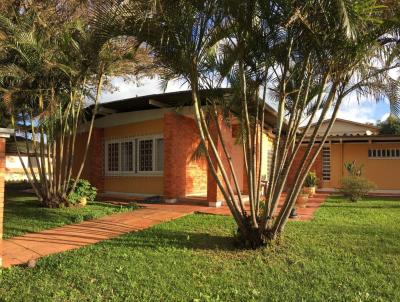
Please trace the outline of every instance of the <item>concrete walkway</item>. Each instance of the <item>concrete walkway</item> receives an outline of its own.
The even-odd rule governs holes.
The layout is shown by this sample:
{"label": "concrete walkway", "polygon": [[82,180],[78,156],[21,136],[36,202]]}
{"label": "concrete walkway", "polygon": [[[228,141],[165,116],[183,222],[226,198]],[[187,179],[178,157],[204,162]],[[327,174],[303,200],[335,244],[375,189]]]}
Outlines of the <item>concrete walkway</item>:
{"label": "concrete walkway", "polygon": [[[21,264],[52,254],[63,252],[69,250],[76,249],[131,232],[139,231],[148,228],[157,224],[172,220],[194,213],[199,213],[221,215],[230,215],[228,207],[224,206],[220,208],[211,208],[199,205],[171,204],[143,204],[141,209],[135,211],[115,214],[98,219],[77,224],[68,225],[36,233],[32,233],[2,241],[3,267],[8,267]],[[302,209],[298,209],[299,220],[308,220],[313,218],[315,212],[324,201],[329,194],[318,194],[314,198],[310,199],[307,208]]]}

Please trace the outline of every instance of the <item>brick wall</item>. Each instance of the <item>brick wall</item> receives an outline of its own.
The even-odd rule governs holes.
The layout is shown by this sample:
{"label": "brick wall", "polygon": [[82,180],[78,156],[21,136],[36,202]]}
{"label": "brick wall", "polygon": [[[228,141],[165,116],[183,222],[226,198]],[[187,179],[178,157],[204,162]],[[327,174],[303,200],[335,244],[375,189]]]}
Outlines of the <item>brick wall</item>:
{"label": "brick wall", "polygon": [[[212,121],[209,127],[210,133],[216,146],[219,155],[222,160],[223,165],[227,174],[228,174],[229,181],[231,184],[232,178],[230,171],[229,164],[224,153],[223,148],[221,142],[218,138],[218,132],[215,121]],[[210,205],[218,201],[223,201],[224,199],[222,193],[219,189],[214,177],[210,170],[208,173],[208,187],[207,200]],[[225,145],[229,154],[231,154],[234,147],[234,138],[232,134],[235,130],[228,127],[223,120],[221,116],[218,121],[221,130],[222,136],[224,139]],[[212,160],[214,165],[217,169],[217,175],[223,184],[223,178],[220,171],[217,167],[217,162],[213,155]]]}
{"label": "brick wall", "polygon": [[[305,152],[305,148],[301,147],[303,148],[300,148],[295,158],[287,179],[286,188],[287,188],[291,187],[294,183],[296,172],[300,167],[300,166],[304,164],[302,161],[302,157],[303,157]],[[311,168],[310,171],[315,172],[317,176],[319,181],[322,181],[322,153],[320,153]],[[315,151],[317,147],[314,147]]]}
{"label": "brick wall", "polygon": [[172,112],[169,112],[164,114],[164,195],[166,199],[174,199],[184,197],[188,195],[205,193],[207,189],[207,164],[204,158],[196,160],[192,160],[192,156],[200,142],[200,140],[195,122],[192,118],[182,116]]}
{"label": "brick wall", "polygon": [[4,218],[3,220],[4,210],[4,185],[5,165],[5,138],[0,137],[0,268],[2,265],[2,246],[3,228],[3,224]]}
{"label": "brick wall", "polygon": [[100,128],[93,129],[92,138],[88,155],[87,165],[86,169],[90,169],[90,176],[91,184],[97,188],[99,192],[104,192],[104,158],[105,154],[104,145],[104,129]]}
{"label": "brick wall", "polygon": [[[86,161],[83,171],[81,175],[81,179],[85,179],[89,180],[91,184],[97,188],[99,192],[104,191],[104,129],[100,128],[94,128],[92,133],[91,144],[90,144]],[[75,147],[75,152],[73,164],[73,175],[76,175],[82,161],[86,144],[88,137],[88,133],[86,132],[77,135]]]}

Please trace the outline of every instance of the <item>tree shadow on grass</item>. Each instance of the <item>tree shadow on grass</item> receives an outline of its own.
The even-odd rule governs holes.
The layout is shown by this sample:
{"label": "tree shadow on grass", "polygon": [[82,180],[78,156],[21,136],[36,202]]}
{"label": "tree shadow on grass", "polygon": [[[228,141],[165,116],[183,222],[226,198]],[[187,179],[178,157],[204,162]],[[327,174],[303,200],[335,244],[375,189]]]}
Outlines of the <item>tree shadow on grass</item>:
{"label": "tree shadow on grass", "polygon": [[115,247],[121,246],[122,247],[135,249],[142,248],[148,248],[156,250],[162,248],[205,250],[214,250],[233,251],[239,249],[233,236],[229,236],[215,235],[207,233],[197,233],[181,231],[176,231],[165,229],[147,229],[149,230],[140,231],[136,233],[132,233],[129,235],[116,238],[106,243]]}

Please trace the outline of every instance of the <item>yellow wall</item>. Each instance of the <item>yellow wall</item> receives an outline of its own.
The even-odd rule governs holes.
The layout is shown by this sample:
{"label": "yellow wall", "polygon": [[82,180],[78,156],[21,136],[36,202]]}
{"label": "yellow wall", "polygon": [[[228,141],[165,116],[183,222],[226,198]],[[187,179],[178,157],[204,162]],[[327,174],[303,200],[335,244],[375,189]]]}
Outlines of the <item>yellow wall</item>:
{"label": "yellow wall", "polygon": [[336,188],[340,186],[340,181],[342,177],[347,175],[347,172],[344,168],[344,163],[349,162],[356,161],[356,165],[364,165],[364,176],[376,184],[378,190],[400,190],[400,179],[399,175],[400,167],[400,158],[388,159],[372,159],[368,158],[368,149],[375,149],[385,148],[389,149],[394,148],[400,149],[400,143],[362,143],[358,144],[352,143],[348,143],[344,144],[331,144],[331,182],[323,182],[323,187],[328,188]]}
{"label": "yellow wall", "polygon": [[[152,176],[144,175],[135,175],[133,176],[105,176],[104,189],[107,192],[118,192],[129,193],[146,194],[163,195],[163,175],[150,175]],[[153,120],[117,126],[104,129],[104,140],[120,138],[163,134],[164,124],[163,119],[156,119],[158,120]]]}
{"label": "yellow wall", "polygon": [[163,176],[138,176],[114,177],[106,176],[105,179],[105,188],[104,186],[106,192],[117,192],[128,193],[158,195],[163,195]]}
{"label": "yellow wall", "polygon": [[266,175],[267,179],[269,177],[268,173],[269,173],[268,161],[269,153],[272,152],[273,152],[273,139],[269,137],[268,136],[265,132],[263,135],[262,155],[262,162],[261,175]]}

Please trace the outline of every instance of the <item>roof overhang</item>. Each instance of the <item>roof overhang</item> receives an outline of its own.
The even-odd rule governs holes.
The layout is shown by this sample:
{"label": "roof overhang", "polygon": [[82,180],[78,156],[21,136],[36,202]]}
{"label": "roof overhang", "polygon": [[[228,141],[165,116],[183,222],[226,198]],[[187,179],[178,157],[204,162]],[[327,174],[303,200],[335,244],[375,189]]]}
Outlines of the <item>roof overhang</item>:
{"label": "roof overhang", "polygon": [[[100,104],[96,115],[96,119],[115,114],[120,113],[146,111],[156,109],[181,108],[189,106],[192,106],[192,93],[191,90],[183,91],[149,95],[108,102],[102,103]],[[220,97],[229,98],[232,93],[232,89],[228,88],[218,88],[220,89],[204,90],[200,90],[200,100],[202,105],[206,105],[208,103],[207,99],[211,96],[222,98]],[[264,128],[269,129],[273,128],[276,123],[277,115],[276,111],[270,106],[266,104],[265,109],[264,122]],[[93,109],[93,105],[87,108],[87,113],[90,117]],[[287,126],[285,122],[284,127]]]}
{"label": "roof overhang", "polygon": [[[347,135],[345,136],[329,136],[326,141],[326,143],[331,143],[335,144],[336,143],[400,143],[400,135]],[[322,137],[317,137],[315,142],[320,142],[322,139]],[[309,141],[310,140],[306,139],[305,138],[304,143],[308,143]]]}

